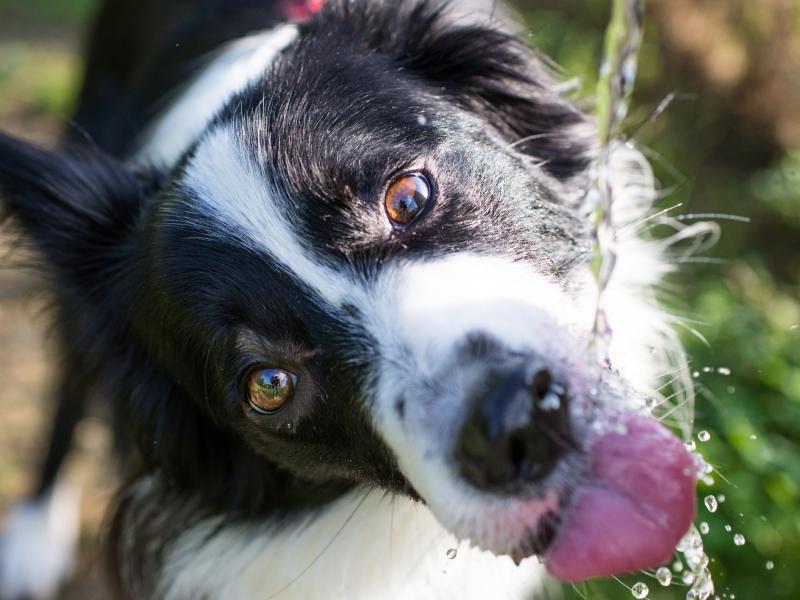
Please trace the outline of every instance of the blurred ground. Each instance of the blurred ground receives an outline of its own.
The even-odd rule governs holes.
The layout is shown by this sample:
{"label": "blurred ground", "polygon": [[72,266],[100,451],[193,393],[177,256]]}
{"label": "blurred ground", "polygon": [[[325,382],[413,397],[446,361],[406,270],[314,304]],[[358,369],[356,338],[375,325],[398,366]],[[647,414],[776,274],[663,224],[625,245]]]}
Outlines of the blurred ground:
{"label": "blurred ground", "polygon": [[[4,515],[11,503],[19,499],[33,487],[53,405],[50,399],[52,376],[58,357],[48,331],[47,302],[42,283],[33,273],[13,266],[25,261],[25,254],[16,247],[14,233],[5,225],[0,230],[0,380],[3,384],[0,388],[0,515]],[[0,123],[4,131],[44,145],[53,145],[64,124],[79,71],[78,52],[81,35],[80,21],[69,14],[49,13],[52,19],[40,19],[44,8],[31,5],[25,10],[14,9],[0,2]],[[113,490],[113,478],[108,467],[109,441],[106,430],[99,420],[92,418],[82,424],[77,433],[75,451],[66,468],[67,477],[83,486],[81,555],[77,578],[63,591],[62,600],[89,600],[106,598],[96,568],[97,542],[106,505]]]}
{"label": "blurred ground", "polygon": [[[800,381],[800,0],[651,0],[630,133],[644,146],[668,195],[664,207],[682,203],[679,212],[745,214],[752,223],[723,222],[723,238],[704,264],[683,264],[667,299],[708,342],[689,334],[685,337],[699,389],[696,430],[709,430],[712,439],[700,445],[706,458],[718,468],[713,487],[700,486],[699,497],[712,493],[727,498],[713,515],[701,507],[699,521],[707,521],[710,533],[703,536],[721,599],[754,598],[767,593],[773,600],[795,600],[800,595]],[[0,129],[49,145],[67,123],[79,76],[81,31],[96,0],[0,0]],[[58,360],[47,336],[46,304],[38,280],[14,267],[10,256],[8,231],[0,233],[0,399],[0,521],[10,503],[30,488],[48,420],[52,366]],[[564,66],[565,74],[582,78],[585,97],[592,91],[609,4],[607,0],[519,0],[535,43]],[[104,598],[93,564],[103,511],[114,486],[107,463],[109,443],[101,422],[91,419],[79,430],[77,448],[68,466],[69,476],[84,483],[82,564],[76,579],[62,599]],[[568,596],[596,600],[631,597],[619,582],[608,581],[566,590]],[[653,600],[683,599],[686,587],[661,588],[644,574],[623,581],[647,580]],[[669,93],[676,99],[655,121],[647,118]],[[742,547],[732,543],[733,532],[742,532],[748,542]]]}

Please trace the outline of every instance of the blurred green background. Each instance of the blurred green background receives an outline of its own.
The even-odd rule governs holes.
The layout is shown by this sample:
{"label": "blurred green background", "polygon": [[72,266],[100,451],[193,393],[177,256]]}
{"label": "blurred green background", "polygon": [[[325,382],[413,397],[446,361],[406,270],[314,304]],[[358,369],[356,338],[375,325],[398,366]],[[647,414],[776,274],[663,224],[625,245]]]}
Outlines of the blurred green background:
{"label": "blurred green background", "polygon": [[[678,213],[722,213],[749,217],[750,223],[722,220],[722,239],[704,255],[710,260],[685,263],[673,281],[672,307],[692,322],[705,341],[687,331],[684,335],[698,392],[695,431],[710,431],[710,441],[697,443],[707,460],[716,467],[713,486],[700,485],[699,498],[712,494],[726,498],[712,514],[700,504],[699,520],[709,524],[704,540],[719,597],[749,599],[765,594],[776,600],[800,598],[800,299],[800,0],[652,0],[647,3],[646,34],[628,133],[648,153],[665,193],[663,207],[681,204]],[[94,0],[0,0],[0,128],[50,144],[68,119],[80,78],[82,33],[98,1]],[[590,106],[610,0],[518,0],[532,42],[562,65],[565,76],[580,78],[582,95]],[[687,588],[676,584],[664,589],[646,573],[616,581],[594,582],[565,590],[568,596],[598,599],[631,597],[623,586],[645,580],[652,599],[683,599]],[[655,119],[651,116],[669,95],[674,99]],[[735,546],[732,534],[743,533],[747,543]]]}

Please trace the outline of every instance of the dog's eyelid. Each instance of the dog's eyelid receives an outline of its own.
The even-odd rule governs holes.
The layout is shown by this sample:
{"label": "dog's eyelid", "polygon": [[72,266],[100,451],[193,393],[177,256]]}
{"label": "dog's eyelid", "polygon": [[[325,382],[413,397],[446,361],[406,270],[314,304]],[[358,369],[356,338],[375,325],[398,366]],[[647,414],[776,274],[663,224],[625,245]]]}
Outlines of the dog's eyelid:
{"label": "dog's eyelid", "polygon": [[318,356],[321,350],[307,345],[295,340],[281,337],[274,339],[266,337],[247,327],[241,327],[235,334],[234,344],[235,352],[239,357],[239,363],[244,366],[245,370],[255,364],[270,364],[291,370],[299,370]]}

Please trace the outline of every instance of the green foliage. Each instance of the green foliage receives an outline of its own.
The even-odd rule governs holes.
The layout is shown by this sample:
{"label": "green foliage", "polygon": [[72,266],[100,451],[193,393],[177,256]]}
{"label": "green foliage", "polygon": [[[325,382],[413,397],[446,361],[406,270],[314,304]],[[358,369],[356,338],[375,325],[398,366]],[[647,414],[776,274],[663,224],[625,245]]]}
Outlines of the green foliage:
{"label": "green foliage", "polygon": [[63,25],[64,21],[81,22],[88,18],[99,4],[99,0],[27,0],[23,3],[19,0],[0,0],[0,15],[18,15],[34,22],[59,24]]}
{"label": "green foliage", "polygon": [[23,104],[38,112],[48,114],[58,118],[66,118],[70,116],[78,80],[79,64],[76,56],[64,52],[61,46],[44,43],[35,47],[21,42],[0,43],[0,115],[13,104]]}

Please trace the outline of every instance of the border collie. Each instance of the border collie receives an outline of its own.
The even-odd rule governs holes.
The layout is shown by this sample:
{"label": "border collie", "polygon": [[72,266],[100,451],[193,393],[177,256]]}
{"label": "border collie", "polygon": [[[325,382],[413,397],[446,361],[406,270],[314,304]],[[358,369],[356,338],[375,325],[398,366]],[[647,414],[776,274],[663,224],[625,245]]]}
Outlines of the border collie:
{"label": "border collie", "polygon": [[9,514],[0,552],[0,595],[4,598],[51,595],[70,568],[76,532],[76,495],[56,477],[88,395],[110,405],[124,480],[109,518],[108,562],[118,597],[134,599],[530,598],[550,575],[566,582],[654,567],[668,560],[694,517],[695,462],[678,439],[647,413],[647,402],[681,354],[653,291],[665,270],[661,244],[637,237],[654,197],[652,177],[640,153],[621,143],[611,153],[619,262],[604,297],[611,336],[606,365],[590,346],[596,291],[590,268],[593,231],[586,200],[595,149],[591,119],[564,95],[567,89],[489,6],[420,0],[236,1],[108,1],[97,20],[74,130],[63,151],[49,151],[0,135],[0,188],[6,210],[49,274],[64,357],[53,436],[37,492]]}

